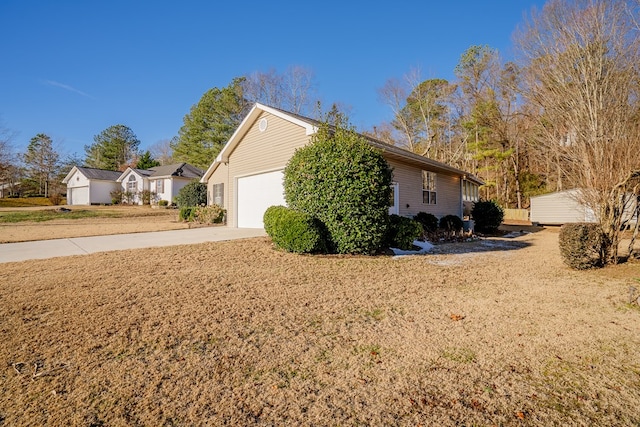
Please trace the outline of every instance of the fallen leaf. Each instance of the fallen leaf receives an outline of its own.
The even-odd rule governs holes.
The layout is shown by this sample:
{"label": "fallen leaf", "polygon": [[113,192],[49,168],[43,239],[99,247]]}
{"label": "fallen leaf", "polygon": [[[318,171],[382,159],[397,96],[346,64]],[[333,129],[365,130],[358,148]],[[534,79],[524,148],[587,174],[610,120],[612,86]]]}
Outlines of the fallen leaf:
{"label": "fallen leaf", "polygon": [[516,414],[517,418],[521,419],[525,419],[525,414],[523,412],[519,411]]}
{"label": "fallen leaf", "polygon": [[464,319],[465,317],[466,316],[462,315],[451,313],[450,316],[451,319],[455,321],[459,321]]}

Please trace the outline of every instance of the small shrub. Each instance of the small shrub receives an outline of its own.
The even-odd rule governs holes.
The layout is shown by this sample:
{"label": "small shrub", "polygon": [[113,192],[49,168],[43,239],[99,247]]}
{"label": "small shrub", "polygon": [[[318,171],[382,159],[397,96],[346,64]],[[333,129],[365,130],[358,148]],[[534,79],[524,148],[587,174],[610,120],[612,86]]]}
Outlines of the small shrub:
{"label": "small shrub", "polygon": [[119,189],[110,192],[111,202],[112,204],[117,205],[123,202],[123,191]]}
{"label": "small shrub", "polygon": [[475,230],[481,233],[492,233],[496,231],[501,224],[504,218],[504,210],[494,201],[481,201],[483,200],[474,203],[471,213],[475,226]]}
{"label": "small shrub", "polygon": [[60,205],[63,199],[62,195],[59,193],[54,193],[56,194],[52,194],[49,198],[50,202],[55,206]]}
{"label": "small shrub", "polygon": [[461,218],[455,215],[447,215],[440,218],[439,224],[439,228],[449,233],[454,234],[460,232],[463,228],[464,224]]}
{"label": "small shrub", "polygon": [[387,239],[389,246],[405,250],[409,250],[413,248],[413,241],[421,237],[424,231],[421,223],[415,220],[397,215],[394,214],[389,216],[389,225]]}
{"label": "small shrub", "polygon": [[203,224],[215,224],[222,223],[226,214],[226,210],[220,206],[214,204],[214,205],[202,207],[195,207],[193,215],[193,221]]}
{"label": "small shrub", "polygon": [[424,212],[420,212],[415,215],[413,219],[417,221],[422,225],[424,232],[429,233],[433,233],[437,230],[438,226],[438,220],[436,216],[432,214]]}
{"label": "small shrub", "polygon": [[178,207],[189,206],[197,206],[206,205],[207,199],[207,189],[206,185],[197,181],[192,181],[181,189],[175,199]]}
{"label": "small shrub", "polygon": [[158,195],[154,192],[149,191],[151,190],[143,190],[140,194],[141,199],[143,203],[143,205],[150,205],[152,201],[154,201],[157,196]]}
{"label": "small shrub", "polygon": [[192,206],[184,206],[179,209],[179,219],[182,221],[186,222],[190,222],[194,221],[195,217],[195,212],[196,208]]}
{"label": "small shrub", "polygon": [[137,193],[136,192],[126,191],[122,193],[123,203],[129,204],[133,204],[135,201],[136,195]]}
{"label": "small shrub", "polygon": [[608,239],[599,224],[591,223],[574,223],[572,224],[566,224],[561,227],[559,237],[559,244],[562,257],[565,264],[575,269],[581,270],[600,267],[604,266],[608,257],[609,246]]}
{"label": "small shrub", "polygon": [[169,204],[170,203],[166,200],[159,200],[158,202],[158,206],[165,207],[167,207]]}
{"label": "small shrub", "polygon": [[323,227],[319,220],[303,212],[293,210],[283,206],[271,206],[266,211],[264,215],[264,220],[265,230],[276,246],[287,251],[297,253],[305,253],[326,252],[325,233]]}

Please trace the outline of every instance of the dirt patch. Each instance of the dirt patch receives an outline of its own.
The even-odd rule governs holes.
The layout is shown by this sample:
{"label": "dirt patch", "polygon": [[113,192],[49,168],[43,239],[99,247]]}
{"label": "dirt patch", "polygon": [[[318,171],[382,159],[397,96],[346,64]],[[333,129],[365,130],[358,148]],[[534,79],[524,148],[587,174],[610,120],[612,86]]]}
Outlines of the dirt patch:
{"label": "dirt patch", "polygon": [[[162,209],[152,209],[148,206],[140,207],[134,206],[114,207],[84,206],[82,207],[69,207],[73,209],[89,209],[103,212],[106,215],[114,215],[109,217],[99,218],[59,219],[41,222],[0,223],[0,243],[22,242],[27,241],[119,234],[182,229],[189,228],[189,224],[178,221],[178,210]],[[24,210],[40,210],[44,208],[20,208]]]}
{"label": "dirt patch", "polygon": [[86,256],[3,264],[0,277],[0,424],[12,425],[462,425],[635,425],[640,423],[640,309],[626,302],[628,289],[640,275],[638,263],[581,273],[567,269],[559,258],[556,233],[540,232],[512,239],[509,247],[409,257],[301,256],[274,251],[268,238],[231,242],[104,253]]}

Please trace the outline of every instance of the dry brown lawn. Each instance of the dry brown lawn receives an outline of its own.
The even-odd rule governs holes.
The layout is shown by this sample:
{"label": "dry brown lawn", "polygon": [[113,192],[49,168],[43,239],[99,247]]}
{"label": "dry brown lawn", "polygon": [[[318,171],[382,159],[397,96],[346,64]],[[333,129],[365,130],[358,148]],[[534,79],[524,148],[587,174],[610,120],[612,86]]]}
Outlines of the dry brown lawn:
{"label": "dry brown lawn", "polygon": [[[95,210],[115,217],[70,219],[58,219],[42,222],[0,223],[0,243],[22,242],[27,241],[118,234],[182,229],[189,228],[189,224],[178,221],[178,211],[174,209],[153,209],[148,206],[71,206],[67,208],[75,210]],[[0,208],[0,212],[51,209],[57,208],[50,207],[24,208]]]}
{"label": "dry brown lawn", "polygon": [[556,232],[544,231],[512,239],[493,239],[440,247],[439,254],[399,258],[385,257],[301,256],[275,251],[267,237],[241,241],[104,253],[85,256],[3,264],[0,270],[0,425],[121,426],[277,425],[640,425],[640,309],[628,302],[629,286],[639,287],[640,266],[636,261],[598,271],[572,272],[560,262]]}

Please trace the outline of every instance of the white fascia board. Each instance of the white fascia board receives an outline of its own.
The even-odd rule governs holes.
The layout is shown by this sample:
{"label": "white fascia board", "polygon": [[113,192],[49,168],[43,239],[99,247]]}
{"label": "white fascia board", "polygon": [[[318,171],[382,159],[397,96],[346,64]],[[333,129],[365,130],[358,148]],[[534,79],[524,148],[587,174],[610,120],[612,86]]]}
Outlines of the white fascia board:
{"label": "white fascia board", "polygon": [[76,171],[78,171],[78,170],[77,166],[73,166],[73,167],[71,170],[65,177],[62,181],[62,183],[66,184],[71,178]]}

